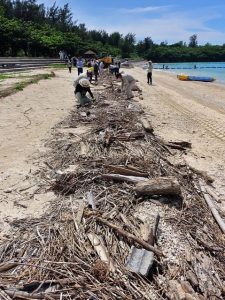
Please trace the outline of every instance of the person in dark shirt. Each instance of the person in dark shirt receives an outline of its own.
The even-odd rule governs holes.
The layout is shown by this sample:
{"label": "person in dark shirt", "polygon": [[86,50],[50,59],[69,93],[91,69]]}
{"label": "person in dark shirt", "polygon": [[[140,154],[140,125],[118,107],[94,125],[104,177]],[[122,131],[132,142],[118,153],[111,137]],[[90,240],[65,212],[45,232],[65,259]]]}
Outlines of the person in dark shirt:
{"label": "person in dark shirt", "polygon": [[[83,106],[87,104],[90,104],[94,98],[94,97],[91,91],[90,87],[90,83],[88,79],[84,78],[81,78],[75,88],[75,92],[74,92],[79,104],[79,105]],[[88,97],[86,95],[87,91],[89,93],[92,99],[92,100]]]}
{"label": "person in dark shirt", "polygon": [[98,80],[99,70],[99,66],[98,61],[95,61],[93,65],[95,78],[95,82],[99,81]]}
{"label": "person in dark shirt", "polygon": [[72,64],[71,60],[68,60],[67,65],[69,72],[70,73],[71,73],[72,65]]}

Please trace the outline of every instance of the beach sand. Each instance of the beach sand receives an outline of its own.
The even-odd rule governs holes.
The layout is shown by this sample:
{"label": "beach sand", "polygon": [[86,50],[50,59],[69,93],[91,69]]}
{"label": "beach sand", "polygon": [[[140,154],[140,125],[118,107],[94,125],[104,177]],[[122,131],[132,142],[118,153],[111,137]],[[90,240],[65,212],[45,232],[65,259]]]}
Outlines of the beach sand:
{"label": "beach sand", "polygon": [[[132,75],[139,81],[138,84],[141,88],[143,92],[143,100],[139,102],[144,106],[145,111],[147,112],[155,130],[155,134],[167,141],[185,140],[192,143],[192,149],[187,151],[185,155],[182,154],[174,159],[184,160],[197,170],[205,172],[214,179],[213,185],[220,195],[221,200],[225,199],[225,86],[214,83],[179,81],[175,74],[155,70],[153,74],[153,86],[147,84],[146,71],[139,67],[123,70]],[[222,201],[219,207],[225,211],[225,201]]]}
{"label": "beach sand", "polygon": [[[54,199],[53,193],[43,191],[36,194],[34,190],[41,189],[37,182],[40,166],[43,162],[40,153],[44,154],[46,150],[44,146],[46,140],[50,138],[52,128],[65,117],[74,106],[74,98],[72,82],[77,75],[75,71],[70,75],[67,70],[56,71],[56,77],[49,80],[45,80],[27,87],[22,91],[0,100],[0,155],[1,159],[0,166],[1,170],[0,177],[1,186],[0,191],[1,200],[0,205],[0,229],[5,230],[6,222],[18,218],[29,217],[38,217],[45,211],[47,202]],[[175,75],[157,71],[153,72],[153,86],[148,86],[146,78],[146,71],[138,67],[123,70],[131,74],[138,80],[138,84],[143,91],[143,100],[139,100],[147,113],[154,127],[156,135],[167,141],[174,141],[183,140],[192,143],[192,149],[184,153],[178,151],[171,160],[175,163],[187,162],[196,169],[205,172],[214,179],[213,185],[221,199],[221,203],[218,203],[220,209],[225,210],[225,174],[224,170],[225,160],[225,86],[221,86],[214,83],[186,82],[179,81]]]}
{"label": "beach sand", "polygon": [[[35,191],[41,189],[38,176],[42,162],[40,156],[45,153],[46,149],[44,146],[46,140],[50,138],[52,128],[65,117],[74,106],[74,89],[72,85],[75,75],[65,71],[56,71],[56,77],[52,79],[42,80],[38,83],[27,86],[24,90],[10,96],[0,99],[0,198],[0,231],[5,231],[7,226],[7,221],[11,221],[17,218],[36,217],[40,216],[45,210],[46,205],[48,201],[54,200],[53,193],[42,193],[39,191],[36,195]],[[40,74],[44,71],[40,69]]]}

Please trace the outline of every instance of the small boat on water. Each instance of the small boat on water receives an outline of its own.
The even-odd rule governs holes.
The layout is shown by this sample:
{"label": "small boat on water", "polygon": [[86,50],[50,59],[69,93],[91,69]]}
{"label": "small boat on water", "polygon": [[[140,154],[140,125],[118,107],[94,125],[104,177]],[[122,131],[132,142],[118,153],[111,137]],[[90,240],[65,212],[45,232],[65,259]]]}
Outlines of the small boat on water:
{"label": "small boat on water", "polygon": [[195,76],[181,75],[177,75],[177,77],[179,80],[186,81],[196,81],[211,82],[215,81],[216,79],[212,77],[202,76]]}

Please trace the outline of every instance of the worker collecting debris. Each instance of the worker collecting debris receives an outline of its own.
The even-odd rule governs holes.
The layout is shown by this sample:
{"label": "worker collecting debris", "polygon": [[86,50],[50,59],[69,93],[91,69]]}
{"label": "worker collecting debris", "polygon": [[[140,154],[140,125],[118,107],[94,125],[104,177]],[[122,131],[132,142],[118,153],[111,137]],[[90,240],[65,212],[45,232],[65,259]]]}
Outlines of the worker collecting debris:
{"label": "worker collecting debris", "polygon": [[[84,75],[80,75],[74,82],[75,92],[74,90],[75,96],[78,101],[78,105],[81,106],[83,106],[87,104],[91,104],[91,102],[95,100],[90,88],[90,83],[86,76]],[[89,93],[92,99],[86,96],[87,91]]]}
{"label": "worker collecting debris", "polygon": [[116,78],[121,80],[122,83],[121,88],[122,91],[126,91],[125,92],[127,96],[127,99],[130,99],[134,97],[134,96],[132,92],[133,89],[138,90],[140,93],[141,91],[141,89],[136,85],[136,81],[131,75],[119,73],[117,75],[116,73]]}

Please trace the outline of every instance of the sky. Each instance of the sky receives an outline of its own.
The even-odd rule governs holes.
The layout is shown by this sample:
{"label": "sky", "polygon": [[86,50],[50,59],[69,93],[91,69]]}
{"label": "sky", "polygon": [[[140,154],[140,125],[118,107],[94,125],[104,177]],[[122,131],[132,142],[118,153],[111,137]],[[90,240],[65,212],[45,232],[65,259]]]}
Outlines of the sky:
{"label": "sky", "polygon": [[[170,44],[175,43],[180,41],[189,42],[189,37],[194,34],[197,34],[199,44],[211,43],[220,45],[225,43],[225,0],[140,0],[97,0],[93,1],[87,0],[60,0],[56,0],[57,6],[62,6],[68,2],[74,16],[74,22],[76,19],[78,23],[85,23],[87,29],[105,30],[109,33],[117,31],[124,35],[128,33],[134,33],[137,41],[144,39],[146,37],[151,37],[155,43],[166,42]],[[50,6],[56,1],[52,0],[38,0],[38,3],[44,3],[46,7]]]}

